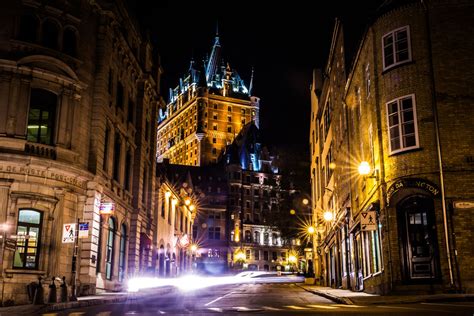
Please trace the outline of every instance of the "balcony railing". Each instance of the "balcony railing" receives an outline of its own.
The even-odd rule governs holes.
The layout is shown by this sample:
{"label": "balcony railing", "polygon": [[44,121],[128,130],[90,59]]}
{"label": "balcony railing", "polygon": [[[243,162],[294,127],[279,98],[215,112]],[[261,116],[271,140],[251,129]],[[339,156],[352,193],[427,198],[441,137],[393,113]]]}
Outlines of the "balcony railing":
{"label": "balcony railing", "polygon": [[55,160],[57,156],[55,147],[37,143],[26,143],[25,146],[25,153],[31,155],[47,158]]}

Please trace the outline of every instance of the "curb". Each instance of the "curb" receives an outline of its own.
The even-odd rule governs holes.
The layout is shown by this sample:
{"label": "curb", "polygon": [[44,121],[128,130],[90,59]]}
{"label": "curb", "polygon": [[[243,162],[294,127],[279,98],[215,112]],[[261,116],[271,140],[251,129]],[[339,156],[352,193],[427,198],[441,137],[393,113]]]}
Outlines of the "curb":
{"label": "curb", "polygon": [[46,306],[44,310],[45,312],[56,311],[67,309],[75,308],[86,307],[105,304],[109,303],[113,303],[122,302],[128,300],[130,297],[127,295],[123,295],[125,296],[120,297],[105,299],[93,299],[78,301],[59,303],[54,304]]}
{"label": "curb", "polygon": [[344,297],[340,297],[329,294],[324,292],[313,290],[311,290],[299,285],[296,285],[306,291],[323,297],[333,301],[334,302],[339,304],[350,305],[354,305],[354,303],[348,298]]}

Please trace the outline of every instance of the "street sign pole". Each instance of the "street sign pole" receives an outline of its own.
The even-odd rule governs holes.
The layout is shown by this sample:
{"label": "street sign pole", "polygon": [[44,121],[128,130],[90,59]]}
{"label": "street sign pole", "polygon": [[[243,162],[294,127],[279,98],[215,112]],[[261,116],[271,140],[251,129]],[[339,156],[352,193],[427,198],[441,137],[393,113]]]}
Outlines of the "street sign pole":
{"label": "street sign pole", "polygon": [[74,246],[72,262],[72,291],[71,300],[73,301],[77,301],[77,260],[78,250],[79,230],[79,225],[80,221],[78,217],[77,219],[76,228],[75,232],[74,241]]}

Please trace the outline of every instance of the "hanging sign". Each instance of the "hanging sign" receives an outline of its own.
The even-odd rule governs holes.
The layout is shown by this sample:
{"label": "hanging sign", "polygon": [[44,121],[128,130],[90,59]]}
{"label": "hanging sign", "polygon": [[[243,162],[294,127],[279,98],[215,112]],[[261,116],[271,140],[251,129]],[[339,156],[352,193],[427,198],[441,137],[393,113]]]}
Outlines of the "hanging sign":
{"label": "hanging sign", "polygon": [[185,248],[189,246],[190,242],[189,238],[187,234],[183,234],[185,235],[181,236],[178,243],[181,248]]}
{"label": "hanging sign", "polygon": [[5,240],[4,249],[7,250],[15,251],[17,246],[17,240],[13,238],[5,238]]}
{"label": "hanging sign", "polygon": [[113,214],[113,213],[115,209],[115,204],[112,202],[101,202],[99,210],[99,213],[102,215],[108,215]]}
{"label": "hanging sign", "polygon": [[76,225],[75,223],[70,223],[72,224],[64,224],[63,226],[62,243],[74,243],[75,239],[75,235]]}
{"label": "hanging sign", "polygon": [[377,229],[376,216],[376,211],[364,211],[366,212],[361,212],[360,218],[361,228],[362,231],[374,231]]}
{"label": "hanging sign", "polygon": [[78,238],[88,238],[89,234],[89,223],[87,222],[80,222],[79,225]]}

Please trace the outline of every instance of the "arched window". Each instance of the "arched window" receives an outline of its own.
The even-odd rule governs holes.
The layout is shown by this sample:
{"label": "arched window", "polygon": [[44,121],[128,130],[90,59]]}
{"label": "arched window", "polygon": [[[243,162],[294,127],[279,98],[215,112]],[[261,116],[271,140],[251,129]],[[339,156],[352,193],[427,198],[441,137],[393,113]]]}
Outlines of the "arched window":
{"label": "arched window", "polygon": [[26,15],[21,17],[20,22],[18,37],[20,40],[30,42],[36,42],[37,38],[37,34],[39,23],[38,19],[35,17],[30,15]]}
{"label": "arched window", "polygon": [[70,28],[66,28],[63,33],[63,43],[62,48],[63,52],[71,56],[76,56],[77,50],[77,39],[76,32],[74,29]]}
{"label": "arched window", "polygon": [[107,281],[112,279],[113,271],[114,248],[114,246],[116,227],[115,221],[111,216],[108,221],[108,226],[109,226],[107,242],[106,249],[106,277]]}
{"label": "arched window", "polygon": [[264,244],[267,245],[268,245],[269,241],[269,234],[268,233],[264,233]]}
{"label": "arched window", "polygon": [[125,274],[126,250],[127,238],[127,234],[126,225],[122,223],[121,230],[120,248],[119,253],[119,281],[122,282],[124,278]]}
{"label": "arched window", "polygon": [[39,248],[41,239],[41,223],[42,213],[37,211],[27,209],[29,210],[20,210],[19,213],[17,229],[17,245],[14,257],[13,268],[33,269],[38,269]]}
{"label": "arched window", "polygon": [[27,141],[49,145],[53,145],[54,141],[54,130],[56,118],[57,97],[55,94],[43,89],[31,89],[30,104],[29,109],[27,131]]}
{"label": "arched window", "polygon": [[42,31],[42,44],[47,47],[53,49],[58,49],[59,25],[56,22],[50,19],[47,19],[47,20],[43,22]]}
{"label": "arched window", "polygon": [[245,241],[247,242],[251,242],[251,232],[250,230],[246,230],[245,233]]}
{"label": "arched window", "polygon": [[259,231],[255,231],[254,234],[255,238],[254,236],[254,242],[259,244],[260,242],[260,233]]}

